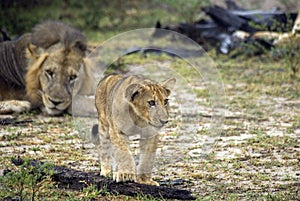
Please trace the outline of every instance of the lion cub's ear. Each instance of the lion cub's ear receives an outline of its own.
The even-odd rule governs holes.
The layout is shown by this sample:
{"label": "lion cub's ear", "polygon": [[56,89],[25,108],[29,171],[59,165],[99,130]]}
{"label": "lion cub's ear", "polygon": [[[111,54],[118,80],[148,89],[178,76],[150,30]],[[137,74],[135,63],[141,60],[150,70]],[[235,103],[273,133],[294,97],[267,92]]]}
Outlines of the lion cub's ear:
{"label": "lion cub's ear", "polygon": [[141,87],[141,85],[139,84],[131,84],[131,85],[127,87],[125,94],[125,98],[129,101],[132,102],[137,95],[139,94],[139,90]]}
{"label": "lion cub's ear", "polygon": [[167,90],[168,95],[170,95],[171,91],[175,85],[176,81],[176,79],[174,78],[170,78],[166,80],[161,83],[161,85],[165,87]]}

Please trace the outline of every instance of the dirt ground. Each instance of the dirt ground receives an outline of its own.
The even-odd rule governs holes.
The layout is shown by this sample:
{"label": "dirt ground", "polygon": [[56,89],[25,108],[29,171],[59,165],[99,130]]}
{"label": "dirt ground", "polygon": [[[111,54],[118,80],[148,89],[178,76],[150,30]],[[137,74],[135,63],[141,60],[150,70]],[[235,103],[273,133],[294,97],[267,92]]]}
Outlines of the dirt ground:
{"label": "dirt ground", "polygon": [[[300,91],[299,81],[286,79],[286,72],[277,66],[267,65],[263,67],[255,67],[240,61],[235,62],[224,60],[216,63],[224,84],[226,100],[222,125],[222,131],[213,145],[208,144],[209,153],[203,154],[203,148],[210,135],[209,129],[213,123],[213,117],[209,92],[203,80],[197,76],[190,76],[188,81],[179,77],[171,102],[171,120],[167,127],[161,132],[161,140],[157,154],[157,160],[154,170],[154,179],[164,186],[174,187],[189,190],[200,200],[300,200]],[[0,135],[0,170],[16,168],[10,162],[11,157],[19,156],[46,161],[84,171],[99,171],[99,164],[98,157],[93,144],[83,140],[73,125],[77,123],[72,116],[50,117],[34,112],[25,114],[1,116]],[[143,59],[143,65],[147,68],[136,68],[136,65],[126,65],[130,69],[135,69],[136,73],[146,73],[143,69],[147,69],[148,74],[159,79],[169,75],[172,70],[162,73],[163,69],[172,68],[174,63],[181,62],[173,59],[155,63],[151,60]],[[136,139],[133,139],[133,153],[138,154],[136,147]],[[96,198],[105,201],[105,196],[101,195]],[[154,64],[160,68],[153,68]],[[192,91],[188,90],[191,86]]]}

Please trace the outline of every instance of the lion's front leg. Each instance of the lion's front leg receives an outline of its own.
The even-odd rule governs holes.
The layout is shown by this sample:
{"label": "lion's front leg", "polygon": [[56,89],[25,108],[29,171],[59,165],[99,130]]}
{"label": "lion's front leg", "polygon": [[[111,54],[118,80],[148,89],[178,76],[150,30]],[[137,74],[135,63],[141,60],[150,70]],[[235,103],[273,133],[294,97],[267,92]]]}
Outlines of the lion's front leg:
{"label": "lion's front leg", "polygon": [[9,100],[5,101],[1,101],[0,104],[0,114],[4,114],[11,113],[15,112],[18,113],[24,112],[30,110],[31,106],[31,103],[27,101],[17,100]]}
{"label": "lion's front leg", "polygon": [[129,141],[128,136],[125,135],[118,131],[112,131],[110,134],[113,150],[114,163],[113,170],[113,179],[118,182],[127,181],[136,181],[136,167],[133,156],[132,155],[129,146]]}
{"label": "lion's front leg", "polygon": [[143,139],[140,140],[140,155],[139,164],[137,170],[137,182],[152,185],[158,186],[160,185],[156,182],[152,180],[152,170],[155,158],[157,146],[159,138],[158,134],[151,138]]}

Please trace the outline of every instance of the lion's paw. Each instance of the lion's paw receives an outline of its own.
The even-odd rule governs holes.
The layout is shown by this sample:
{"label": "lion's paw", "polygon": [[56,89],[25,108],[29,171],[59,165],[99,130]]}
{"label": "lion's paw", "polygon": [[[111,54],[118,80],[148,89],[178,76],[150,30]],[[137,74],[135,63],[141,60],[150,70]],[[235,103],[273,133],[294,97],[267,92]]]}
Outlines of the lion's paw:
{"label": "lion's paw", "polygon": [[138,183],[150,185],[157,186],[159,186],[159,183],[153,180],[152,181],[151,175],[145,174],[140,174],[142,175],[138,175],[137,178],[136,182]]}
{"label": "lion's paw", "polygon": [[113,179],[117,182],[133,181],[136,181],[136,177],[135,173],[125,172],[117,171],[119,172],[113,172]]}
{"label": "lion's paw", "polygon": [[8,101],[2,101],[0,104],[0,109],[1,113],[9,113],[14,112],[19,113],[27,111],[31,108],[31,103],[27,101],[14,100],[10,100]]}

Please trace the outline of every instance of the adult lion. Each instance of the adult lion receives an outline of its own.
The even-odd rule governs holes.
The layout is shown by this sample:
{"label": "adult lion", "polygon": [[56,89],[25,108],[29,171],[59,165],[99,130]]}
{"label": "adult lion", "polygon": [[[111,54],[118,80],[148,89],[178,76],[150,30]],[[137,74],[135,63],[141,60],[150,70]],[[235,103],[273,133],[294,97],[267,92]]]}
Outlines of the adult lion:
{"label": "adult lion", "polygon": [[70,110],[72,93],[81,94],[85,94],[90,93],[92,83],[90,70],[87,65],[86,58],[87,43],[84,35],[77,30],[61,22],[53,21],[47,21],[34,27],[31,33],[24,34],[15,41],[8,41],[0,43],[0,114],[14,112],[23,112],[32,108],[39,108],[45,113],[49,115],[57,115]]}

